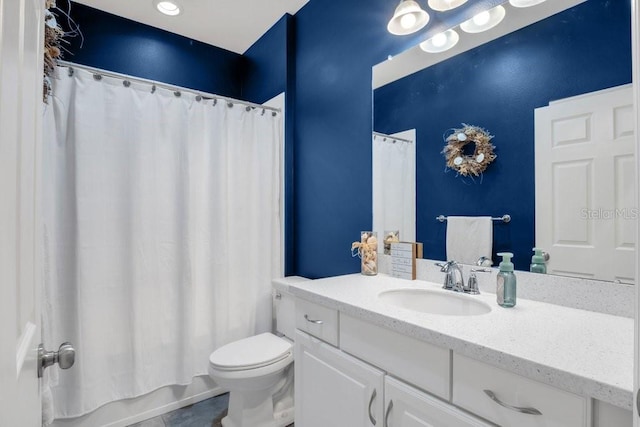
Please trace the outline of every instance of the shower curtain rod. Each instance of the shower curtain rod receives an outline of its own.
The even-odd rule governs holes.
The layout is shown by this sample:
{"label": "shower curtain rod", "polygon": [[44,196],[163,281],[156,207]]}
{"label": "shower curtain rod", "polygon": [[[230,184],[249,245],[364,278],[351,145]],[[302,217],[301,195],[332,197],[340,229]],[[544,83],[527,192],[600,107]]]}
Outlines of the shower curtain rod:
{"label": "shower curtain rod", "polygon": [[127,75],[66,61],[58,60],[57,62],[58,66],[81,69],[101,76],[105,76],[124,80],[148,84],[173,91],[183,93],[183,92],[195,94],[205,99],[213,99],[222,100],[228,103],[237,104],[259,109],[261,108],[267,110],[280,113],[281,109],[258,104],[218,95],[203,92],[196,90],[159,82],[147,79]]}
{"label": "shower curtain rod", "polygon": [[375,132],[372,132],[374,136],[377,136],[394,140],[394,141],[398,141],[410,143],[413,143],[413,141],[408,139],[397,137],[389,135],[373,131]]}

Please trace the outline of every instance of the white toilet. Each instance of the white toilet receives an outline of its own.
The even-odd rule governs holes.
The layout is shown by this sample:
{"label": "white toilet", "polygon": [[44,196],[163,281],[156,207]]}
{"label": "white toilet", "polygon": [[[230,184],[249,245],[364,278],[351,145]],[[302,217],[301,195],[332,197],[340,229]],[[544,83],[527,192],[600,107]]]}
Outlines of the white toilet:
{"label": "white toilet", "polygon": [[223,427],[284,427],[294,422],[293,389],[293,340],[295,328],[295,311],[294,298],[287,291],[289,283],[309,280],[296,276],[273,280],[273,293],[274,327],[275,333],[265,333],[230,343],[214,351],[209,358],[209,375],[220,386],[230,391],[228,415],[222,420]]}

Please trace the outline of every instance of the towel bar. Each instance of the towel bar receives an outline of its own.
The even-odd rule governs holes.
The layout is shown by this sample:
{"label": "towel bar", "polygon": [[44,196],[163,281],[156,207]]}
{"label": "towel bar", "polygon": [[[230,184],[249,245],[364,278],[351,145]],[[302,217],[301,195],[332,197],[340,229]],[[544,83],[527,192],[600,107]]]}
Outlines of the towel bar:
{"label": "towel bar", "polygon": [[[508,214],[506,214],[500,217],[492,217],[491,219],[494,221],[501,221],[505,223],[509,223],[511,220],[511,216]],[[449,218],[443,215],[440,215],[436,217],[436,220],[440,222],[444,222]]]}

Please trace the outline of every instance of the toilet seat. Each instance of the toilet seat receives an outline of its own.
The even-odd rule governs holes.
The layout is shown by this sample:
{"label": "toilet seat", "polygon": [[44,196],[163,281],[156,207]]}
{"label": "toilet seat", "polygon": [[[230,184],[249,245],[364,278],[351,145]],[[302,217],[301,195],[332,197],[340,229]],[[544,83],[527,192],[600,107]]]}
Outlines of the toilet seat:
{"label": "toilet seat", "polygon": [[240,371],[260,368],[275,364],[291,357],[292,353],[292,347],[291,343],[270,333],[265,333],[254,336],[230,343],[216,350],[209,357],[210,367],[218,371]]}

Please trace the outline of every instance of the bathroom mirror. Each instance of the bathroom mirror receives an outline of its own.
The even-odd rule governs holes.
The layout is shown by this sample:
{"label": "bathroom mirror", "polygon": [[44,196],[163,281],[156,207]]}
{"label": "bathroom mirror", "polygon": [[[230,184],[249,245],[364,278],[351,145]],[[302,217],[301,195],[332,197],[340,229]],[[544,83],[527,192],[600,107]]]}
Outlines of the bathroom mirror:
{"label": "bathroom mirror", "polygon": [[[516,270],[529,270],[533,248],[545,240],[552,273],[585,278],[633,283],[636,209],[634,194],[632,98],[614,99],[610,112],[597,112],[600,96],[608,96],[611,91],[631,92],[631,19],[630,2],[612,2],[605,0],[561,0],[545,2],[529,8],[515,8],[505,3],[506,19],[496,27],[484,33],[468,34],[454,26],[461,38],[454,49],[438,54],[424,52],[417,46],[374,67],[374,131],[388,134],[416,129],[416,240],[424,243],[424,258],[445,259],[446,222],[435,220],[440,215],[488,216],[499,217],[509,213],[511,222],[493,221],[493,265],[499,263],[498,251],[513,251]],[[484,128],[492,135],[497,158],[481,176],[470,179],[446,168],[442,152],[446,137],[463,123]],[[544,138],[551,139],[550,146],[571,147],[578,158],[550,161]],[[611,147],[627,146],[627,152],[598,148],[600,154],[589,152],[604,133],[612,133]],[[545,107],[565,110],[566,115],[548,117]],[[589,251],[596,241],[607,240],[603,250]],[[584,99],[591,100],[592,110],[580,110]],[[603,159],[592,157],[603,153],[610,157]],[[603,123],[611,128],[605,132],[601,128]],[[541,136],[545,128],[550,136]]]}

